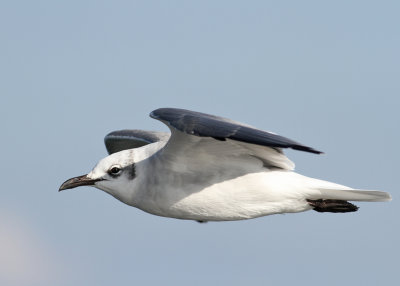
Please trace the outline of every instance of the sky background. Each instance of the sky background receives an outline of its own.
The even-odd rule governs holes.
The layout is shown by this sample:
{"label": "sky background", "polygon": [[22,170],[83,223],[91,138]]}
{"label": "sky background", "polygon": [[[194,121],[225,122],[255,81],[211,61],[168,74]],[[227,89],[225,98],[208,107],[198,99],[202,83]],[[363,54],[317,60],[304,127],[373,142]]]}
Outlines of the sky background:
{"label": "sky background", "polygon": [[[0,284],[10,286],[45,285],[321,285],[397,285],[400,249],[399,208],[399,180],[400,34],[399,1],[262,1],[0,1],[0,113],[2,157],[0,167]],[[149,112],[160,107],[180,107],[227,117],[297,140],[327,153],[321,156],[293,151],[285,152],[295,162],[298,173],[364,189],[383,190],[392,193],[393,201],[389,203],[359,203],[359,212],[344,214],[322,214],[315,212],[271,216],[245,221],[199,224],[194,222],[157,217],[125,205],[99,190],[87,187],[57,193],[60,184],[68,178],[87,173],[106,153],[102,138],[110,131],[127,128],[167,130],[163,124],[148,117]]]}

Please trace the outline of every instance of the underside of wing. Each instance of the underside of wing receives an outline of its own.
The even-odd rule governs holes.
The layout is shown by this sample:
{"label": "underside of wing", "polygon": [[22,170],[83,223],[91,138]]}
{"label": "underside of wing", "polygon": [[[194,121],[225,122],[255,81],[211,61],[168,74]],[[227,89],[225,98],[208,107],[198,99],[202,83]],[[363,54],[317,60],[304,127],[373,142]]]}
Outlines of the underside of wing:
{"label": "underside of wing", "polygon": [[152,118],[160,120],[169,126],[187,134],[202,137],[211,137],[218,140],[224,141],[228,139],[246,143],[275,148],[291,148],[297,150],[319,154],[322,152],[309,147],[287,138],[268,132],[264,131],[224,118],[211,115],[183,109],[169,108],[161,108],[153,111],[150,115]]}
{"label": "underside of wing", "polygon": [[105,136],[104,140],[108,153],[110,154],[118,152],[124,150],[136,148],[149,144],[156,142],[163,141],[168,141],[170,134],[166,132],[160,132],[140,130],[121,130],[117,131],[113,131]]}

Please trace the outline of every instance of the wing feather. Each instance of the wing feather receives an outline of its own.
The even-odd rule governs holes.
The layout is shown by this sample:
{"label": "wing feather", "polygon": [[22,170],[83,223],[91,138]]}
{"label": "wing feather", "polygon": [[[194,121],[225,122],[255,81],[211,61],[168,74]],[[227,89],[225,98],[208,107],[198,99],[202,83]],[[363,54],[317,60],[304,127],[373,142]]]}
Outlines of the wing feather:
{"label": "wing feather", "polygon": [[140,130],[118,130],[110,133],[105,136],[104,140],[108,153],[110,154],[118,152],[124,150],[136,148],[149,144],[160,141],[166,141],[170,138],[170,134],[166,132],[160,132]]}
{"label": "wing feather", "polygon": [[161,108],[152,112],[150,116],[163,122],[170,128],[172,135],[164,149],[163,154],[174,158],[175,162],[187,160],[183,165],[192,164],[193,166],[195,160],[199,162],[223,161],[227,158],[248,158],[243,161],[252,162],[257,165],[254,161],[249,160],[250,157],[258,159],[263,162],[264,167],[271,168],[279,168],[289,170],[294,170],[294,163],[283,154],[281,148],[290,148],[319,154],[321,152],[287,138],[268,132],[257,129],[247,125],[224,118],[197,112],[182,109],[168,108]]}
{"label": "wing feather", "polygon": [[247,125],[224,118],[207,114],[183,109],[169,108],[161,108],[153,111],[150,115],[152,118],[157,119],[178,130],[185,133],[201,137],[211,137],[220,140],[224,140],[229,139],[252,144],[277,148],[291,148],[297,150],[309,152],[317,154],[321,154],[322,152],[294,141],[285,137],[251,127]]}

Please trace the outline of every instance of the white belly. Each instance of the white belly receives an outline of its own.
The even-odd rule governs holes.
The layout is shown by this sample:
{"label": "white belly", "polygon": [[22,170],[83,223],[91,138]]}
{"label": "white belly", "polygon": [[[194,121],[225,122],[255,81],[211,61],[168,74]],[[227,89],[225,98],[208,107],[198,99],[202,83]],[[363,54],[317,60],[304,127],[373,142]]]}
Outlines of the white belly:
{"label": "white belly", "polygon": [[[185,189],[180,190],[175,188],[165,189],[162,196],[156,200],[157,207],[151,206],[151,210],[158,209],[156,214],[169,217],[207,221],[235,220],[248,219],[273,214],[291,212],[299,212],[311,209],[305,199],[312,192],[316,192],[309,189],[304,188],[304,181],[308,178],[292,172],[284,171],[271,171],[265,172],[253,173],[211,185],[201,190],[197,190],[192,192]],[[164,196],[168,193],[168,197]]]}

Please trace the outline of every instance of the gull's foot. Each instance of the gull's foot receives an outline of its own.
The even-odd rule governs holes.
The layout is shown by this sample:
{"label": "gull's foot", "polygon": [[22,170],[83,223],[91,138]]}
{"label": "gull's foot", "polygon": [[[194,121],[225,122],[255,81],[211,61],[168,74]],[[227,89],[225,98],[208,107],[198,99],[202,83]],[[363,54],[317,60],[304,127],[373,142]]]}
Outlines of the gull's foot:
{"label": "gull's foot", "polygon": [[354,212],[358,210],[357,206],[353,204],[343,200],[322,199],[316,200],[311,200],[307,199],[307,203],[308,202],[310,206],[312,206],[314,211],[321,212],[343,213],[348,212]]}

